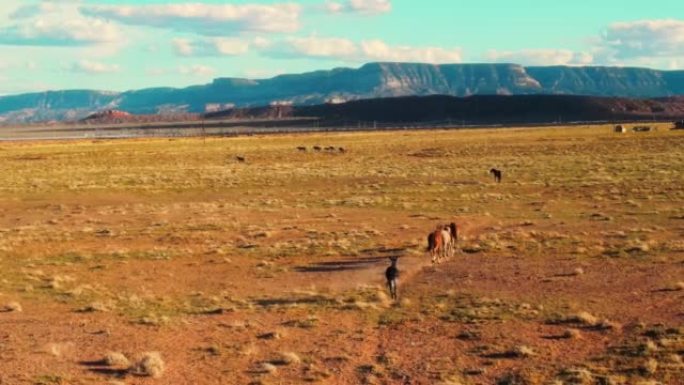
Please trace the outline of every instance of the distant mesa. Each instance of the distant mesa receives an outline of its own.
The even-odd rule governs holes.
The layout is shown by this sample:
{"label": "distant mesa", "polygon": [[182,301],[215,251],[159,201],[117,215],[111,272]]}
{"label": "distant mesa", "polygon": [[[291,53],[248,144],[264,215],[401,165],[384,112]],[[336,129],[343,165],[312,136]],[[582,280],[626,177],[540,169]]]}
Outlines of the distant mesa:
{"label": "distant mesa", "polygon": [[[186,114],[250,115],[238,109],[265,107],[260,113],[276,117],[288,115],[288,109],[306,106],[327,105],[344,110],[346,105],[361,100],[440,95],[463,97],[550,95],[604,97],[622,99],[615,105],[617,113],[625,109],[638,114],[645,104],[640,102],[632,103],[627,99],[646,99],[684,97],[684,71],[666,71],[643,68],[613,67],[580,67],[568,66],[530,67],[504,63],[456,64],[388,63],[367,63],[359,68],[341,68],[297,74],[285,74],[266,79],[219,78],[210,83],[182,88],[161,87],[115,92],[88,90],[67,90],[0,96],[0,120],[4,124],[55,121],[89,121],[127,119],[114,111],[128,111],[137,122],[144,116],[160,115],[177,117]],[[654,100],[652,114],[663,115],[659,100]],[[92,116],[92,112],[101,110],[105,115]],[[111,116],[107,116],[105,109],[111,109]],[[587,105],[576,104],[577,109]]]}

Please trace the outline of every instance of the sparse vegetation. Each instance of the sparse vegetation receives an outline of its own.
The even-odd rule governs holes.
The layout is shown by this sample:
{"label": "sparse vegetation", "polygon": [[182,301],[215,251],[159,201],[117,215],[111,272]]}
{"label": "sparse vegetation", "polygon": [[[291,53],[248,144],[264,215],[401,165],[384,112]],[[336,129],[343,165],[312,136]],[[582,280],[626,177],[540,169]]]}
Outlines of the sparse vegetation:
{"label": "sparse vegetation", "polygon": [[[0,345],[0,381],[11,383],[18,376],[36,383],[135,382],[163,374],[163,383],[178,383],[197,378],[197,383],[402,383],[615,385],[649,383],[684,385],[683,346],[677,305],[681,302],[682,225],[684,194],[676,187],[684,164],[682,132],[660,130],[646,135],[613,135],[609,126],[540,129],[414,131],[186,139],[5,143],[0,150]],[[454,219],[462,227],[454,258],[433,267],[424,251],[427,231]],[[398,303],[390,302],[382,274],[391,255],[401,255]],[[294,150],[329,143],[351,149],[341,157]],[[494,166],[504,169],[504,181],[495,185],[487,171]],[[142,346],[153,346],[159,353],[135,359]],[[174,370],[164,371],[163,356]],[[248,161],[235,162],[236,153]]]}
{"label": "sparse vegetation", "polygon": [[130,366],[130,362],[126,356],[122,353],[118,352],[109,352],[104,357],[103,361],[107,366],[128,368]]}
{"label": "sparse vegetation", "polygon": [[129,372],[138,376],[143,376],[156,378],[160,378],[163,374],[165,370],[165,364],[159,352],[149,352],[141,354],[143,355],[130,367]]}

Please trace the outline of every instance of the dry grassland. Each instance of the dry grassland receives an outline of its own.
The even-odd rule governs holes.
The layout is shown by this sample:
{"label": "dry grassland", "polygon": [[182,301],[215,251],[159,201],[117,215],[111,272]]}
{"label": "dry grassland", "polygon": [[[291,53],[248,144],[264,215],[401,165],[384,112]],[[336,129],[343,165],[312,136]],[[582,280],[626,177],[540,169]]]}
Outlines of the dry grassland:
{"label": "dry grassland", "polygon": [[[0,384],[498,384],[555,385],[684,384],[684,134],[661,127],[657,132],[616,134],[607,126],[561,128],[285,135],[229,138],[0,143]],[[434,267],[425,253],[425,235],[438,224],[453,221],[460,224],[462,232],[455,257]],[[391,302],[382,277],[390,254],[400,257],[399,302]],[[495,184],[487,171],[493,167],[503,170],[503,183]],[[345,147],[346,151],[312,151],[313,146]]]}

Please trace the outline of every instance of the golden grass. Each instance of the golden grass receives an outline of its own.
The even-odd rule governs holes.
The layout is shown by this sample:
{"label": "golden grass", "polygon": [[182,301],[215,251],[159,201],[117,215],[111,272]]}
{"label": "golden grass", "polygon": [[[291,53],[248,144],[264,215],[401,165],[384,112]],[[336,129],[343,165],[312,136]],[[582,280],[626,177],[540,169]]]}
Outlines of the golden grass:
{"label": "golden grass", "polygon": [[[443,222],[445,218],[475,219],[489,226],[477,233],[464,231],[454,260],[490,255],[540,259],[567,258],[574,262],[548,281],[583,282],[601,278],[599,269],[583,265],[587,258],[614,264],[622,259],[643,263],[680,261],[684,245],[678,238],[684,217],[684,193],[679,186],[684,165],[684,133],[661,130],[652,133],[615,135],[609,125],[565,128],[419,131],[261,136],[230,138],[1,143],[0,150],[0,289],[2,304],[16,298],[33,311],[35,301],[66,303],[71,311],[93,312],[82,317],[120,317],[137,328],[174,326],[176,321],[227,318],[220,323],[230,334],[254,334],[253,342],[242,341],[234,353],[264,364],[256,371],[275,372],[285,379],[295,368],[307,366],[310,353],[302,350],[302,364],[270,368],[259,351],[286,351],[284,346],[266,349],[307,332],[307,338],[330,328],[329,314],[343,314],[380,330],[427,320],[462,325],[514,321],[544,324],[550,311],[531,301],[490,298],[455,291],[411,296],[400,276],[400,304],[389,302],[379,266],[377,276],[357,278],[350,271],[332,288],[310,289],[313,274],[305,271],[309,262],[349,259],[382,254],[382,248],[401,248],[408,258],[423,258],[425,229],[415,226],[420,221]],[[636,341],[613,355],[621,358],[601,368],[575,368],[559,374],[558,379],[578,384],[628,368],[637,368],[643,377],[672,378],[681,372],[681,336],[669,333],[652,342],[657,347],[642,354]],[[583,343],[594,338],[592,328],[618,330],[621,326],[588,313],[566,311],[558,321],[583,330],[567,329],[561,343]],[[296,151],[296,147],[322,143],[345,147],[348,152],[332,154]],[[683,288],[680,276],[663,277],[664,295],[678,294]],[[359,378],[387,375],[391,368],[358,367]],[[522,345],[514,353],[528,361],[544,355]],[[494,184],[487,172],[492,166],[504,170],[503,183]],[[328,379],[329,370],[312,367],[305,378]],[[281,325],[259,325],[261,315],[277,315]],[[443,383],[459,383],[461,378],[444,376]],[[262,334],[240,319],[253,320]],[[235,162],[236,154],[246,157],[247,163]],[[270,291],[259,286],[273,281]],[[135,366],[144,375],[142,360]],[[277,357],[297,363],[294,357]]]}

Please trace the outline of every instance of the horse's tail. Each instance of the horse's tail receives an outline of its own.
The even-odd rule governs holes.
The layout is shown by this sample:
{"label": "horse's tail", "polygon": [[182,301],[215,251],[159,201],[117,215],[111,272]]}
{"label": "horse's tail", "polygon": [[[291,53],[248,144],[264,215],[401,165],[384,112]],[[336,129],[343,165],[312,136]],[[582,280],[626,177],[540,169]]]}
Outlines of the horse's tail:
{"label": "horse's tail", "polygon": [[426,251],[430,251],[434,249],[435,247],[435,235],[434,233],[430,233],[427,238],[428,242],[428,247],[427,245]]}
{"label": "horse's tail", "polygon": [[452,222],[450,225],[451,234],[455,242],[456,241],[458,240],[458,226],[454,223]]}

